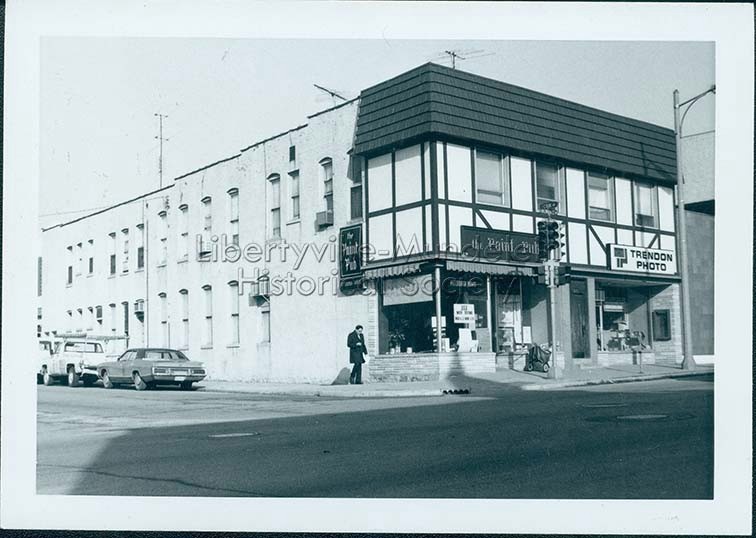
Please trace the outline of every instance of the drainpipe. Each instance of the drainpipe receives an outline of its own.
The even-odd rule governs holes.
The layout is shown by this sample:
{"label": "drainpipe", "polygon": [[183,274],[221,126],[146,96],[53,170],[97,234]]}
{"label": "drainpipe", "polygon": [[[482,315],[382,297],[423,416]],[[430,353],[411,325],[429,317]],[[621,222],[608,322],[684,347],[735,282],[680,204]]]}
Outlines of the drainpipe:
{"label": "drainpipe", "polygon": [[437,340],[436,343],[436,352],[440,353],[442,349],[442,323],[441,300],[441,276],[440,265],[434,265],[434,297],[435,305],[436,327]]}

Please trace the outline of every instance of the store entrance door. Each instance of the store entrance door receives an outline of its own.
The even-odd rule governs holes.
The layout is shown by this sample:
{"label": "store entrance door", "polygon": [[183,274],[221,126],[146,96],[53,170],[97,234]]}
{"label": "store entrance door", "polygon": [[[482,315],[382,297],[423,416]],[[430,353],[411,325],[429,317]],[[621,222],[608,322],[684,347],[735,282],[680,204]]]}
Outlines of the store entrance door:
{"label": "store entrance door", "polygon": [[570,303],[572,342],[572,350],[574,358],[585,358],[590,356],[588,337],[588,316],[587,293],[587,282],[584,280],[577,280],[573,279],[570,284]]}

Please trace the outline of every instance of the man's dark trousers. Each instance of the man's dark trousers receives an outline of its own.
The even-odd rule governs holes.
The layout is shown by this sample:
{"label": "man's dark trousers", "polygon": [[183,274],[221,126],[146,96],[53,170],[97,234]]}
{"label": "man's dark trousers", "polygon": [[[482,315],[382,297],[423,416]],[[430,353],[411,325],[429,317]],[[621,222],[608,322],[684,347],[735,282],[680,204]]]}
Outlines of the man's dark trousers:
{"label": "man's dark trousers", "polygon": [[350,382],[353,384],[361,384],[362,362],[355,362],[350,376]]}

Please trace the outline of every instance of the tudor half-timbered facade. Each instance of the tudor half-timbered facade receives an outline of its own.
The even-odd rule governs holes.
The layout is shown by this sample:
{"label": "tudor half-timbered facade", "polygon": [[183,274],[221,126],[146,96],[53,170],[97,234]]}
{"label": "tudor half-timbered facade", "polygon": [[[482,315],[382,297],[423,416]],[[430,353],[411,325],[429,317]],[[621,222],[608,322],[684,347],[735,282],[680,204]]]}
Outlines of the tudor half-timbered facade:
{"label": "tudor half-timbered facade", "polygon": [[[563,366],[633,361],[633,352],[643,348],[645,361],[680,361],[681,343],[675,202],[676,152],[673,131],[487,78],[428,63],[363,91],[359,98],[308,118],[308,123],[252,145],[223,160],[178,177],[170,187],[43,231],[44,256],[40,263],[40,335],[74,331],[127,334],[131,345],[175,346],[207,364],[210,379],[332,382],[348,364],[345,336],[358,323],[365,326],[371,359],[367,380],[417,380],[521,366],[527,347],[550,341],[550,310],[554,308],[557,362]],[[562,226],[561,262],[571,265],[571,282],[559,287],[552,306],[547,287],[538,280],[537,222],[547,218],[546,206]],[[290,287],[275,285],[277,276],[292,277]],[[295,263],[305,244],[312,254]]]}

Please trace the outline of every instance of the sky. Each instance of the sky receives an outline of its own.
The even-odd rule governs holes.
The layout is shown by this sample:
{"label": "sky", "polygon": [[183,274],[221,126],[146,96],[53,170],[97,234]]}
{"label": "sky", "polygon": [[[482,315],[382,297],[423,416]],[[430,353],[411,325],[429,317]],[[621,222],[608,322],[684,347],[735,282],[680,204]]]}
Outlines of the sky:
{"label": "sky", "polygon": [[[159,188],[158,113],[165,115],[163,130],[163,186],[180,175],[233,154],[255,142],[305,123],[308,116],[340,102],[312,85],[318,84],[351,99],[358,96],[361,90],[429,61],[451,65],[445,50],[476,51],[469,60],[458,60],[456,68],[673,129],[672,91],[679,88],[682,100],[698,94],[715,83],[714,44],[709,42],[649,42],[342,39],[262,39],[119,37],[44,37],[41,42],[40,103],[40,223],[44,228]],[[684,135],[714,129],[715,97],[710,95],[698,102],[685,121]]]}

